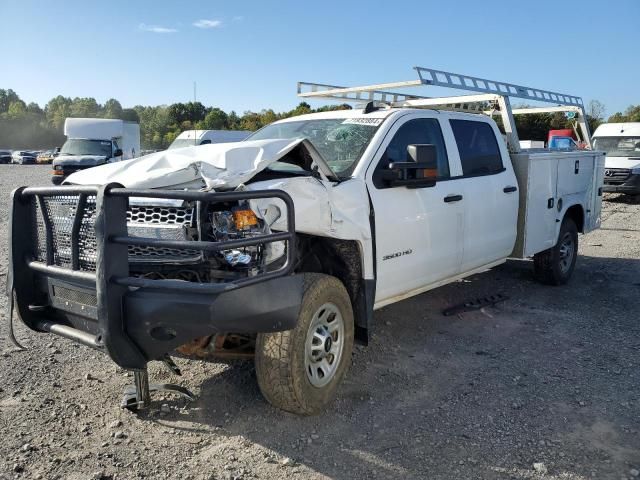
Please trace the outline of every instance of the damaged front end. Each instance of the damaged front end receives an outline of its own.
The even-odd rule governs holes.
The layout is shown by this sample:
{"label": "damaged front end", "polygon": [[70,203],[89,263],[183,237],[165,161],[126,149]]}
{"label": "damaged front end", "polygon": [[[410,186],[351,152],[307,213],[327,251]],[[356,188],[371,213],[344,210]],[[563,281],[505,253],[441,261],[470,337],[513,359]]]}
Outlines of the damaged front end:
{"label": "damaged front end", "polygon": [[[10,261],[7,292],[15,297],[15,307],[22,321],[32,330],[54,333],[105,352],[121,367],[144,372],[148,361],[165,359],[167,353],[194,340],[232,332],[238,335],[287,330],[295,326],[302,294],[301,277],[291,274],[295,255],[295,227],[293,203],[288,194],[280,190],[216,192],[173,190],[127,189],[111,184],[104,186],[78,186],[19,188],[12,193]],[[250,208],[250,202],[258,200],[269,206],[256,212]],[[277,221],[279,230],[273,231],[269,227]],[[270,205],[269,199],[281,206]]]}

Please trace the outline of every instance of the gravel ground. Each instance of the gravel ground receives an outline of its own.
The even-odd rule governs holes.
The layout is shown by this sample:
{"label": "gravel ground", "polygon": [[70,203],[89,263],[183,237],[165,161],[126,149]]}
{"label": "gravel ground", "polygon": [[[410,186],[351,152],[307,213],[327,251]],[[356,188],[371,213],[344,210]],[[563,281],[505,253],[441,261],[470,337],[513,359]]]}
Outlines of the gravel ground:
{"label": "gravel ground", "polygon": [[[29,350],[17,353],[6,340],[6,300],[1,299],[0,391],[0,478],[84,479],[91,478],[143,478],[220,479],[287,478],[570,479],[635,479],[640,469],[640,327],[638,321],[640,274],[640,205],[616,195],[606,196],[602,229],[581,238],[580,257],[570,286],[542,287],[531,278],[531,262],[514,261],[488,272],[382,309],[375,314],[376,330],[369,348],[356,348],[350,373],[339,392],[339,398],[324,414],[303,419],[272,408],[259,394],[252,362],[208,363],[177,358],[184,377],[174,377],[158,364],[150,366],[153,379],[184,384],[199,394],[194,404],[174,397],[155,398],[154,409],[140,417],[118,408],[124,386],[133,380],[98,353],[62,339],[17,328],[17,335]],[[48,166],[0,166],[0,270],[5,274],[7,208],[10,190],[19,185],[48,184]],[[496,292],[511,298],[495,307],[450,318],[439,313],[448,305]]]}

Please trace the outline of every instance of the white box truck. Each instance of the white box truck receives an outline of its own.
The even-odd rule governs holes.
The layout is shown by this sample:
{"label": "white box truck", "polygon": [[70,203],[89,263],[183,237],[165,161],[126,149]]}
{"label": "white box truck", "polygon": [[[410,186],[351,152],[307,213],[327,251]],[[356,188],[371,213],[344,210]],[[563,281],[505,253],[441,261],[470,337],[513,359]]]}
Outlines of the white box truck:
{"label": "white box truck", "polygon": [[112,162],[131,159],[137,157],[140,152],[140,128],[138,123],[114,119],[78,118],[66,118],[64,128],[64,134],[68,137],[58,155],[53,161],[52,180],[54,184],[61,184],[67,176],[77,171]]}
{"label": "white box truck", "polygon": [[604,192],[623,193],[629,195],[640,195],[640,122],[628,122],[626,123],[609,123],[600,125],[594,133],[593,138],[594,148],[606,152],[604,179]]}
{"label": "white box truck", "polygon": [[[545,284],[566,284],[575,269],[579,234],[599,228],[604,153],[587,150],[569,152],[545,150],[521,150],[513,115],[544,111],[578,111],[582,136],[590,142],[581,98],[506,83],[421,68],[419,81],[345,88],[310,83],[301,96],[343,101],[366,100],[364,108],[316,113],[281,120],[265,127],[243,142],[171,150],[74,174],[63,187],[15,189],[10,221],[11,245],[7,284],[23,322],[32,329],[59,335],[107,353],[120,367],[134,370],[135,388],[128,389],[123,406],[145,408],[151,400],[146,363],[159,359],[171,367],[171,351],[203,358],[212,355],[255,355],[257,381],[268,402],[300,415],[321,412],[333,398],[349,365],[354,341],[366,344],[375,326],[374,310],[504,263],[509,257],[532,258],[535,276]],[[386,92],[389,87],[432,85],[475,91],[473,95],[432,98]],[[545,99],[554,106],[526,111],[510,109],[510,96],[527,100]],[[506,140],[491,115],[500,114]],[[181,386],[162,385],[167,389],[190,396]]]}
{"label": "white box truck", "polygon": [[171,149],[211,144],[237,142],[241,141],[247,138],[252,133],[249,131],[227,130],[189,130],[181,132],[167,149]]}

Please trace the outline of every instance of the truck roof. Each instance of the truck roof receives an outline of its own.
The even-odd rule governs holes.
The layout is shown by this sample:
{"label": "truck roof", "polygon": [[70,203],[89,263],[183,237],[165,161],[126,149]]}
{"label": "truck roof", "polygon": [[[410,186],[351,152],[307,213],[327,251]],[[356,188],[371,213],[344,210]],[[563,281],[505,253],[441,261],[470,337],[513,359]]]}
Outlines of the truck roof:
{"label": "truck roof", "polygon": [[187,130],[180,133],[175,139],[193,139],[200,140],[209,138],[210,139],[245,139],[251,132],[244,130]]}
{"label": "truck roof", "polygon": [[598,126],[593,135],[593,137],[600,137],[607,136],[611,137],[622,136],[640,136],[640,122],[626,122],[624,123],[606,123]]}
{"label": "truck roof", "polygon": [[128,122],[118,119],[81,118],[65,118],[64,133],[67,137],[72,138],[99,139],[109,139],[123,136],[124,125],[132,123],[137,125],[137,122]]}
{"label": "truck roof", "polygon": [[[408,113],[423,112],[426,110],[421,108],[393,107],[389,107],[376,110],[366,114],[364,109],[334,110],[307,114],[291,117],[277,121],[276,123],[295,122],[295,121],[315,119],[364,118],[373,119],[380,118],[385,119],[394,114],[399,113]],[[487,119],[490,117],[477,113],[452,111],[433,109],[428,110],[436,113],[445,113],[453,115],[457,117],[464,116],[476,119]]]}

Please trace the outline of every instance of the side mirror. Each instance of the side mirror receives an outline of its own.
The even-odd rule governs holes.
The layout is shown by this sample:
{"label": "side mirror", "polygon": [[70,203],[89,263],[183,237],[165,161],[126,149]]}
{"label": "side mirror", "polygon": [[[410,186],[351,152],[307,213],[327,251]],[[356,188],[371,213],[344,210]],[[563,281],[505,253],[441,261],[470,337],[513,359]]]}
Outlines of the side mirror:
{"label": "side mirror", "polygon": [[385,172],[384,179],[391,186],[404,186],[408,188],[421,188],[432,187],[436,185],[437,173],[437,158],[435,145],[429,144],[414,144],[407,146],[407,156],[410,161],[404,162],[394,162],[389,165],[389,170]]}
{"label": "side mirror", "polygon": [[61,149],[61,147],[57,147],[55,148],[55,152],[56,154],[60,153]]}
{"label": "side mirror", "polygon": [[203,140],[200,144],[201,145],[211,144],[212,143],[210,139],[205,139],[207,140]]}
{"label": "side mirror", "polygon": [[124,154],[123,153],[122,149],[116,149],[113,154],[113,157],[120,157]]}

